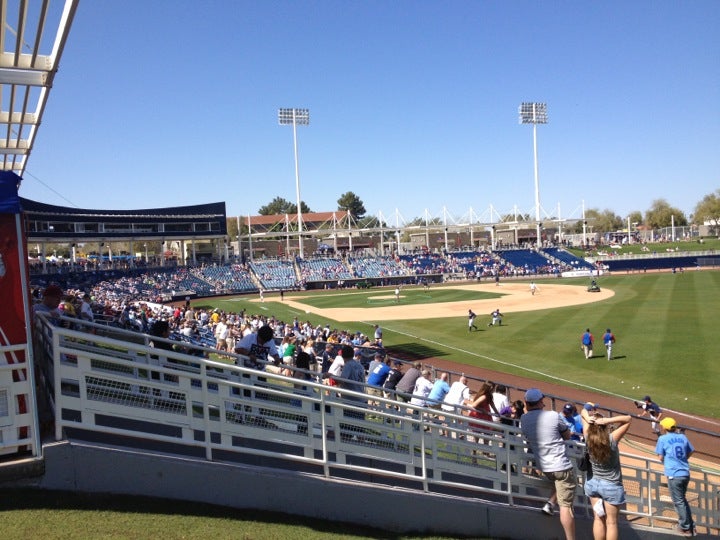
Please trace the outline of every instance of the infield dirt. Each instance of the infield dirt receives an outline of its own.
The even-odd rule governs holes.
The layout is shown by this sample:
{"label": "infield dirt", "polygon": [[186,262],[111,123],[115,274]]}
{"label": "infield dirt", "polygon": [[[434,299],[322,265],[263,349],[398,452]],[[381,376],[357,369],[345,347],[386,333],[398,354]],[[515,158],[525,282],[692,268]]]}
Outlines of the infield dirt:
{"label": "infield dirt", "polygon": [[[444,288],[499,293],[503,297],[484,300],[472,300],[472,310],[482,313],[489,312],[498,307],[504,313],[518,312],[563,307],[601,301],[614,296],[614,291],[607,289],[592,293],[584,286],[543,284],[535,295],[531,294],[528,283],[505,283],[498,286],[491,284],[471,284],[445,285]],[[341,322],[348,322],[369,320],[378,321],[423,319],[428,317],[428,304],[419,304],[403,305],[404,296],[401,292],[399,303],[388,306],[370,306],[362,308],[318,308],[302,303],[300,297],[285,295],[285,303],[300,311],[307,312]],[[432,303],[432,316],[440,318],[466,315],[470,303],[465,301]],[[368,299],[394,299],[394,294],[384,294],[383,290]]]}

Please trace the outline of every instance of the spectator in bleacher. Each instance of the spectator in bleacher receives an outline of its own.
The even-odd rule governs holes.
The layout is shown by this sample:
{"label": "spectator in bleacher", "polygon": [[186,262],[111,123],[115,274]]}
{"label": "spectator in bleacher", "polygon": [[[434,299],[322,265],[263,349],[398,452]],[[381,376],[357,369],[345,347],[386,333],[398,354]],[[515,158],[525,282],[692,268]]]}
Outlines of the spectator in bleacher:
{"label": "spectator in bleacher", "polygon": [[94,318],[95,319],[91,304],[91,298],[89,294],[85,293],[82,298],[82,301],[80,307],[80,318],[86,321],[90,322],[94,322]]}
{"label": "spectator in bleacher", "polygon": [[[344,345],[341,350],[340,354],[343,359],[344,363],[338,384],[339,387],[351,391],[361,393],[365,393],[365,371],[360,362],[360,356],[350,345]],[[365,416],[363,412],[348,409],[344,409],[343,416],[347,418],[364,419]],[[364,405],[368,404],[365,397],[343,394],[343,399],[361,403]]]}
{"label": "spectator in bleacher", "polygon": [[222,351],[229,351],[228,339],[230,331],[226,321],[226,317],[221,317],[216,324],[214,329],[214,333],[216,340],[216,349]]}
{"label": "spectator in bleacher", "polygon": [[429,369],[424,369],[416,380],[414,387],[412,391],[412,396],[410,400],[410,404],[421,407],[424,407],[428,405],[427,399],[433,387],[433,383],[430,379],[431,373]]}
{"label": "spectator in bleacher", "polygon": [[574,404],[568,402],[563,407],[561,414],[562,417],[570,429],[571,433],[571,439],[577,441],[581,441],[583,437],[583,427],[581,415],[577,413],[577,409]]}
{"label": "spectator in bleacher", "polygon": [[330,343],[326,343],[324,350],[321,356],[321,360],[320,364],[319,371],[321,375],[328,372],[332,363],[334,359],[334,345]]}
{"label": "spectator in bleacher", "polygon": [[421,364],[417,361],[405,372],[403,376],[397,384],[396,389],[396,396],[399,401],[409,402],[417,380],[421,375]]}
{"label": "spectator in bleacher", "polygon": [[58,308],[61,314],[67,317],[77,317],[77,309],[75,305],[75,297],[70,294],[62,295],[62,299],[58,306]]}
{"label": "spectator in bleacher", "polygon": [[341,353],[344,348],[349,346],[344,345],[338,352],[335,358],[329,368],[327,373],[323,375],[327,382],[330,386],[337,386],[339,382],[335,379],[338,378],[342,375],[342,371],[344,367],[345,361],[344,357]]}
{"label": "spectator in bleacher", "polygon": [[287,335],[283,335],[280,344],[276,347],[278,347],[279,356],[284,359],[285,355],[285,352],[288,347],[290,343],[290,336],[286,334]]}
{"label": "spectator in bleacher", "polygon": [[470,395],[470,390],[467,384],[468,380],[465,375],[461,375],[457,381],[453,382],[443,401],[442,410],[458,414],[460,413],[460,407],[462,407],[465,401],[469,399]]}
{"label": "spectator in bleacher", "polygon": [[385,357],[380,353],[376,353],[374,359],[370,364],[368,370],[367,382],[368,386],[368,393],[379,397],[383,397],[383,387],[391,371],[390,362],[389,358]]}
{"label": "spectator in bleacher", "polygon": [[51,283],[44,291],[40,303],[33,304],[33,314],[38,313],[45,313],[54,318],[58,318],[61,314],[59,308],[60,303],[63,296],[63,290],[58,286]]}
{"label": "spectator in bleacher", "polygon": [[589,498],[594,512],[593,533],[596,540],[618,538],[618,525],[617,520],[620,508],[626,503],[622,477],[622,472],[618,445],[630,426],[631,416],[627,415],[614,416],[606,418],[599,414],[595,405],[588,402],[581,411],[581,419],[592,471],[592,477],[587,479],[584,486],[585,495]]}
{"label": "spectator in bleacher", "polygon": [[495,411],[492,414],[492,418],[494,422],[500,422],[500,415],[499,411],[511,404],[507,395],[507,386],[500,384],[497,385],[494,385],[492,396]]}
{"label": "spectator in bleacher", "polygon": [[403,378],[402,363],[396,359],[391,367],[384,384],[383,385],[383,391],[384,397],[389,399],[394,397],[396,388],[398,383]]}
{"label": "spectator in bleacher", "polygon": [[235,352],[239,354],[247,356],[249,360],[249,367],[262,367],[263,363],[271,362],[276,364],[279,363],[279,353],[275,344],[273,331],[270,326],[265,325],[260,327],[257,331],[249,334],[242,338],[236,345]]}
{"label": "spectator in bleacher", "polygon": [[[494,384],[485,380],[475,395],[464,402],[464,405],[471,408],[469,416],[485,421],[493,421],[492,413],[499,415],[499,411],[495,407],[493,396]],[[481,427],[481,430],[486,430],[489,428]]]}
{"label": "spectator in bleacher", "polygon": [[428,395],[427,403],[429,407],[439,410],[443,402],[450,389],[450,385],[447,383],[449,376],[447,372],[443,372],[433,383],[433,385]]}
{"label": "spectator in bleacher", "polygon": [[690,478],[690,472],[689,459],[695,451],[694,447],[685,434],[677,430],[677,424],[674,418],[667,417],[659,422],[662,433],[658,439],[655,450],[664,467],[664,472],[668,480],[668,485],[671,497],[678,515],[678,529],[682,536],[694,536],[694,524],[690,506],[687,500],[686,493]]}
{"label": "spectator in bleacher", "polygon": [[[165,340],[169,339],[170,333],[170,327],[168,321],[164,320],[156,320],[150,329],[150,334],[153,336],[165,339]],[[157,340],[150,340],[149,345],[154,348],[165,350],[173,350],[173,345],[165,341]]]}
{"label": "spectator in bleacher", "polygon": [[373,355],[373,359],[370,362],[368,366],[368,376],[374,371],[376,367],[384,365],[384,355],[378,352]]}
{"label": "spectator in bleacher", "polygon": [[575,540],[575,526],[573,506],[577,484],[573,465],[568,456],[565,441],[570,438],[570,429],[556,411],[544,411],[544,395],[538,388],[530,388],[525,393],[526,412],[521,418],[521,430],[533,454],[537,466],[553,484],[553,493],[541,510],[548,515],[554,515],[553,501],[557,499],[560,506],[560,519],[567,540]]}
{"label": "spectator in bleacher", "polygon": [[520,426],[520,419],[525,411],[525,403],[521,400],[515,400],[507,406],[499,410],[502,424],[518,427]]}
{"label": "spectator in bleacher", "polygon": [[310,372],[312,356],[302,349],[297,354],[294,367],[289,369],[291,377],[307,381],[312,380],[312,376]]}

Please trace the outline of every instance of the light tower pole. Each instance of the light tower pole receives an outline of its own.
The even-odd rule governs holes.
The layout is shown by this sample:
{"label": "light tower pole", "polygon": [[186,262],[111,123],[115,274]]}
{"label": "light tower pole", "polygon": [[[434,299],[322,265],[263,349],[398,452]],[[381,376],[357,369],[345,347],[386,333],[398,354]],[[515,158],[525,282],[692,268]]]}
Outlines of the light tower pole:
{"label": "light tower pole", "polygon": [[534,166],[535,194],[535,201],[537,246],[540,247],[541,243],[540,201],[539,190],[538,158],[537,143],[537,124],[546,124],[548,119],[547,116],[547,103],[524,102],[520,105],[519,112],[520,124],[533,124],[533,130]]}
{"label": "light tower pole", "polygon": [[303,229],[301,203],[299,174],[298,159],[297,130],[297,125],[309,125],[310,118],[309,109],[285,108],[280,108],[278,112],[279,125],[293,125],[293,131],[296,189],[296,195],[299,249],[299,256],[304,259],[303,240],[302,233]]}

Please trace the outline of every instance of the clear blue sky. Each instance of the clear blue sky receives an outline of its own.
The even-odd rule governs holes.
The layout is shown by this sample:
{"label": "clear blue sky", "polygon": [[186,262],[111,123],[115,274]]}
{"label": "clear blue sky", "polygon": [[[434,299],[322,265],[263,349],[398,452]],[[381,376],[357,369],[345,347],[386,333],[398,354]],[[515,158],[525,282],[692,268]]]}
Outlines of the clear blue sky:
{"label": "clear blue sky", "polygon": [[689,215],[704,196],[720,188],[720,3],[716,0],[680,1],[382,1],[82,0],[78,10],[19,194],[46,203],[85,208],[132,209],[226,201],[228,216],[253,214],[277,196],[296,202],[292,127],[278,125],[278,107],[310,108],[311,125],[298,128],[301,196],[313,211],[335,211],[340,195],[350,190],[359,196],[369,213],[395,223],[396,210],[406,221],[429,214],[459,220],[472,210],[480,221],[489,221],[491,205],[499,215],[517,210],[535,216],[532,126],[518,124],[518,107],[522,101],[548,102],[549,123],[538,127],[540,198],[545,214],[580,217],[581,207],[610,210],[623,217],[633,210],[644,212],[660,197]]}

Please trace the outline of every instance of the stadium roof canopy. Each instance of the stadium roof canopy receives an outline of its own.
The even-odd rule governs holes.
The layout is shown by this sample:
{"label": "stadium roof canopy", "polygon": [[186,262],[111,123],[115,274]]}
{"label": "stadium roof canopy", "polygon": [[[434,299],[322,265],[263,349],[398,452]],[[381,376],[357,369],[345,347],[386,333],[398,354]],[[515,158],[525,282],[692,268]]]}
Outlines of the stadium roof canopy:
{"label": "stadium roof canopy", "polygon": [[47,0],[0,0],[0,170],[11,170],[21,177],[24,173],[44,111],[48,97],[77,7],[79,0],[66,0],[62,2]]}

